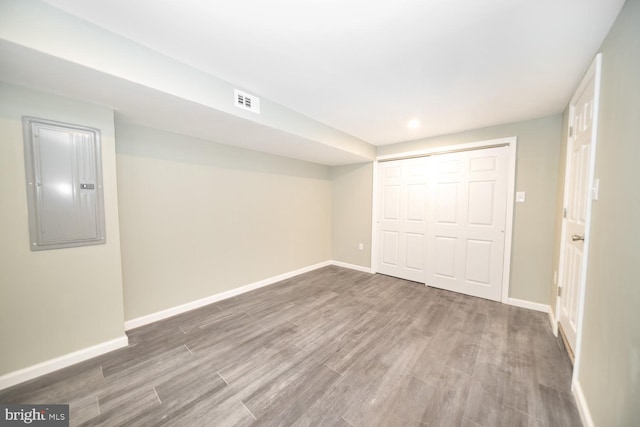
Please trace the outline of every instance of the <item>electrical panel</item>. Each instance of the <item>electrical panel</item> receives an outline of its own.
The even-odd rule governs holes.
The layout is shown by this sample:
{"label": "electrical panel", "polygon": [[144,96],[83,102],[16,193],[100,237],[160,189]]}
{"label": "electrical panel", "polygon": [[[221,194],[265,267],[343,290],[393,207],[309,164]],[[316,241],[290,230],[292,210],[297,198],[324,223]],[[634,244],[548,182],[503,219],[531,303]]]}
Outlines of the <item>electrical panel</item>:
{"label": "electrical panel", "polygon": [[23,126],[31,251],[101,244],[106,243],[105,234],[104,208],[101,159],[100,130],[93,128],[30,117],[23,117]]}

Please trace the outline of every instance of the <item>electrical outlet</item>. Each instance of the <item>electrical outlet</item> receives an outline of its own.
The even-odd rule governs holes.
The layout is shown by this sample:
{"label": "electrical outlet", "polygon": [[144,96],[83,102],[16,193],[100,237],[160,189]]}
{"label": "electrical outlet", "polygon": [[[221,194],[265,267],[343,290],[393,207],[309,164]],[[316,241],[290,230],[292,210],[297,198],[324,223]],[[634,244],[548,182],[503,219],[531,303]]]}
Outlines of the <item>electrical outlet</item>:
{"label": "electrical outlet", "polygon": [[359,243],[358,248],[359,250],[363,250],[364,248],[364,247],[363,243]]}

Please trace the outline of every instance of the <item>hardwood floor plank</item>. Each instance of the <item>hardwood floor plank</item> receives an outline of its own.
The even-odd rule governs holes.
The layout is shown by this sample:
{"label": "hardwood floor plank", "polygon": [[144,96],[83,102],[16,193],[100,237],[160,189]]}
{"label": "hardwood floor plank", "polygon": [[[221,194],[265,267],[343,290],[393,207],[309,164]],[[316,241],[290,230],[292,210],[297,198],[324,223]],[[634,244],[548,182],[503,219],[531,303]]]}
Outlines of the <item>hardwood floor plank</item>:
{"label": "hardwood floor plank", "polygon": [[369,331],[355,337],[324,360],[324,364],[340,374],[343,374],[350,370],[365,371],[378,363],[390,346],[390,342],[382,340],[375,332]]}
{"label": "hardwood floor plank", "polygon": [[181,427],[188,426],[210,426],[243,427],[253,425],[255,419],[245,408],[240,401],[232,400],[227,400],[220,403],[215,400],[203,399],[196,404],[170,414],[169,418],[162,419],[162,424],[148,424],[151,425],[157,425]]}
{"label": "hardwood floor plank", "polygon": [[522,427],[580,426],[580,419],[570,390],[571,366],[556,338],[552,337],[545,314],[428,287],[417,283],[330,266],[129,331],[130,346],[0,392],[0,403],[69,403],[72,426],[174,426],[197,425],[236,426],[488,426]]}
{"label": "hardwood floor plank", "polygon": [[474,422],[479,425],[496,425],[500,424],[506,395],[509,391],[510,374],[502,368],[487,362],[484,362],[477,365],[473,375],[464,414],[465,418]]}
{"label": "hardwood floor plank", "polygon": [[478,355],[479,346],[484,330],[486,315],[479,313],[471,313],[468,315],[462,330],[458,333],[456,341],[447,361],[447,366],[470,375],[473,373]]}
{"label": "hardwood floor plank", "polygon": [[[564,424],[549,425],[543,421],[507,406],[503,406],[499,414],[499,417],[495,425],[498,427],[547,427],[560,426]],[[582,424],[572,424],[578,426]],[[567,425],[571,427],[571,424]]]}
{"label": "hardwood floor plank", "polygon": [[243,392],[240,398],[244,399],[252,392],[290,368],[301,360],[308,354],[298,347],[291,345],[283,348],[267,347],[264,352],[268,357],[264,358],[254,357],[260,355],[260,351],[250,357],[236,360],[218,372],[223,379],[235,389]]}
{"label": "hardwood floor plank", "polygon": [[96,396],[87,397],[76,399],[69,402],[69,417],[74,422],[69,424],[73,425],[78,425],[87,421],[100,415],[100,410],[98,400]]}
{"label": "hardwood floor plank", "polygon": [[128,412],[129,406],[133,405],[137,408],[143,406],[155,406],[161,403],[158,399],[154,388],[149,386],[142,388],[133,388],[125,392],[118,390],[100,397],[98,399],[99,407],[101,413],[106,413],[110,411],[119,412]]}
{"label": "hardwood floor plank", "polygon": [[[257,418],[256,424],[263,426],[289,426],[298,421],[312,404],[317,401],[327,388],[331,386],[340,376],[323,365],[317,365],[306,368],[304,373],[285,386],[279,385],[279,389],[276,397],[269,396],[268,401],[256,395],[244,403]],[[292,404],[293,400],[297,403]]]}
{"label": "hardwood floor plank", "polygon": [[183,344],[177,347],[165,348],[163,352],[155,351],[145,355],[143,351],[137,350],[130,360],[124,359],[121,354],[118,354],[113,362],[107,359],[102,367],[103,375],[108,384],[112,382],[120,382],[123,380],[132,380],[136,378],[146,379],[155,372],[162,369],[166,369],[166,365],[170,365],[176,362],[181,363],[182,359],[191,357],[191,353]]}
{"label": "hardwood floor plank", "polygon": [[435,387],[413,376],[402,376],[392,389],[392,394],[384,399],[384,404],[379,412],[375,414],[372,413],[362,425],[379,426],[387,426],[391,425],[406,426],[423,426],[428,425],[425,419],[427,409],[425,403],[431,399],[435,393]]}
{"label": "hardwood floor plank", "polygon": [[242,311],[216,310],[217,311],[212,311],[201,317],[191,319],[188,321],[179,322],[179,327],[182,331],[183,335],[200,331],[204,328],[214,328],[217,330],[231,326],[245,323],[249,318],[248,314]]}
{"label": "hardwood floor plank", "polygon": [[[259,419],[268,412],[271,408],[275,408],[267,418],[273,418],[273,411],[280,411],[295,419],[294,415],[290,414],[290,409],[285,409],[296,405],[291,405],[291,401],[295,398],[296,402],[301,401],[301,409],[318,399],[316,395],[323,390],[322,386],[326,386],[337,379],[339,375],[322,365],[316,363],[303,351],[298,359],[285,370],[280,372],[278,376],[273,376],[245,398],[241,399],[247,408]],[[313,401],[308,402],[309,398]]]}
{"label": "hardwood floor plank", "polygon": [[545,412],[544,421],[550,426],[556,425],[569,426],[581,426],[580,419],[573,397],[569,391],[559,391],[541,384],[539,388],[541,399],[541,405]]}
{"label": "hardwood floor plank", "polygon": [[[83,427],[94,426],[106,426],[141,425],[139,420],[143,415],[157,413],[161,404],[157,399],[154,390],[150,388],[145,390],[135,390],[131,392],[122,394],[115,393],[109,395],[103,400],[99,400],[100,410],[100,414],[78,425]],[[74,425],[77,420],[71,420]]]}
{"label": "hardwood floor plank", "polygon": [[88,364],[81,364],[64,369],[3,391],[0,395],[0,403],[34,403],[39,402],[67,404],[73,400],[93,394],[103,386],[103,376],[100,366],[93,363]]}

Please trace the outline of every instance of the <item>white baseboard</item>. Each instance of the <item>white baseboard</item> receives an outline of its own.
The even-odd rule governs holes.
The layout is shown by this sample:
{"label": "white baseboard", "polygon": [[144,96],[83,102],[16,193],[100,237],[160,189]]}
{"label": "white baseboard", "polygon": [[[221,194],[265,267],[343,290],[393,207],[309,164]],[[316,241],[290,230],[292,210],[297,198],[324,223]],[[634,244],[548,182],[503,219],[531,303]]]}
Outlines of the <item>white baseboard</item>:
{"label": "white baseboard", "polygon": [[549,312],[548,310],[549,319],[551,326],[554,337],[558,337],[558,324],[555,317],[554,312],[554,311],[549,305]]}
{"label": "white baseboard", "polygon": [[126,335],[121,337],[54,358],[4,375],[0,376],[0,390],[10,387],[35,378],[90,359],[123,347],[128,346],[128,339]]}
{"label": "white baseboard", "polygon": [[203,298],[153,313],[126,321],[125,324],[125,330],[130,330],[139,327],[183,313],[226,299],[266,286],[267,286],[292,277],[324,267],[332,264],[331,260],[302,268],[265,279],[237,288]]}
{"label": "white baseboard", "polygon": [[525,308],[546,313],[550,313],[550,306],[548,305],[533,302],[514,298],[508,298],[507,304],[514,306]]}
{"label": "white baseboard", "polygon": [[584,395],[580,384],[577,380],[573,384],[572,389],[576,402],[577,408],[581,418],[582,422],[585,427],[594,427],[594,423],[592,418]]}
{"label": "white baseboard", "polygon": [[365,267],[331,260],[298,269],[243,286],[187,303],[167,309],[129,320],[125,322],[125,330],[130,330],[139,327],[161,320],[189,311],[223,300],[266,286],[273,284],[286,279],[330,265],[332,265],[364,272],[370,273],[372,269]]}
{"label": "white baseboard", "polygon": [[[125,330],[129,330],[210,304],[266,286],[276,283],[289,278],[327,266],[332,265],[364,272],[370,272],[369,268],[336,261],[326,261],[275,276],[237,288],[151,314],[134,319],[125,322]],[[67,354],[47,361],[0,376],[0,390],[7,388],[12,386],[101,355],[128,345],[128,339],[126,335],[119,338]]]}
{"label": "white baseboard", "polygon": [[367,273],[371,273],[371,268],[343,262],[332,260],[329,264],[336,266],[350,269]]}

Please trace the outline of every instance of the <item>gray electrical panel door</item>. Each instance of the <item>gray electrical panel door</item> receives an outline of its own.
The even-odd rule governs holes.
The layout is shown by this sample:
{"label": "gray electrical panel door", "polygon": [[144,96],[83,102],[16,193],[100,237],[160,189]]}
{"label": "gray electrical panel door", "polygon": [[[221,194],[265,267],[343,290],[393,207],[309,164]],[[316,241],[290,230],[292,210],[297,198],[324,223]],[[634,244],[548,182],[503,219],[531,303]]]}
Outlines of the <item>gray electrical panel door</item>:
{"label": "gray electrical panel door", "polygon": [[29,214],[30,246],[32,250],[42,250],[101,244],[105,243],[104,208],[101,163],[100,131],[97,129],[23,116],[24,141]]}

